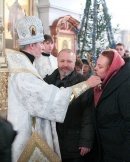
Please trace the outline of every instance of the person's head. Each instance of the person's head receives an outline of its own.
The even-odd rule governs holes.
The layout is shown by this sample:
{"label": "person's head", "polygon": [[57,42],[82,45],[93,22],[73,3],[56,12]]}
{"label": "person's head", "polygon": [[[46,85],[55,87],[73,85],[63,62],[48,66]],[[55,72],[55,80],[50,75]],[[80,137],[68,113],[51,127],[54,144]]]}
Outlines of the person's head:
{"label": "person's head", "polygon": [[125,56],[129,57],[130,55],[129,51],[127,50],[125,50]]}
{"label": "person's head", "polygon": [[69,49],[64,49],[59,52],[57,57],[58,61],[58,68],[60,75],[61,78],[65,78],[64,77],[69,75],[70,74],[71,74],[74,69],[76,60],[76,56],[75,53],[71,52],[73,51]]}
{"label": "person's head", "polygon": [[16,21],[15,25],[15,29],[18,39],[19,44],[20,46],[20,50],[26,51],[27,52],[35,57],[40,56],[44,48],[43,43],[44,38],[43,35],[43,27],[42,23],[40,19],[34,16],[26,16],[22,18],[20,18],[20,19]]}
{"label": "person's head", "polygon": [[75,68],[77,72],[83,74],[82,68],[83,66],[83,64],[80,58],[76,57]]}
{"label": "person's head", "polygon": [[106,76],[110,66],[113,60],[114,55],[114,51],[110,50],[106,50],[104,51],[103,51],[97,60],[96,67],[95,66],[95,71],[96,75],[100,77],[101,81],[102,79],[103,81]]}
{"label": "person's head", "polygon": [[89,63],[87,59],[82,59],[83,65],[82,69],[83,67],[83,75],[86,76],[88,75],[91,69]]}
{"label": "person's head", "polygon": [[121,57],[123,57],[125,53],[125,48],[124,44],[120,43],[117,43],[116,45],[116,49],[118,53],[119,53]]}
{"label": "person's head", "polygon": [[54,42],[52,36],[45,34],[44,37],[44,41],[43,42],[44,46],[44,50],[43,51],[48,54],[50,54],[52,51],[54,46]]}

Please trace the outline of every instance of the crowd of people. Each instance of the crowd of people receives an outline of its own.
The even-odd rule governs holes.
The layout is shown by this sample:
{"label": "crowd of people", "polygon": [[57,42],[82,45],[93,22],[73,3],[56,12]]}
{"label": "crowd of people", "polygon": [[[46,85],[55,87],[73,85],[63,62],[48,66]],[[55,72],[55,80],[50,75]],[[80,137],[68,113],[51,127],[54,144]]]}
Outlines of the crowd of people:
{"label": "crowd of people", "polygon": [[[32,135],[36,131],[42,139],[43,139],[61,160],[63,162],[130,162],[130,110],[129,108],[130,104],[129,100],[130,90],[130,68],[129,51],[126,51],[124,45],[121,43],[116,44],[116,48],[102,51],[97,60],[94,70],[92,69],[89,61],[85,58],[80,59],[71,49],[64,48],[58,53],[57,58],[52,55],[52,51],[54,46],[54,42],[52,36],[43,33],[43,28],[41,20],[34,16],[26,16],[19,19],[15,24],[15,29],[18,36],[20,50],[16,51],[9,49],[6,50],[6,54],[8,63],[9,74],[8,85],[8,110],[7,121],[1,119],[0,124],[0,156],[3,162],[17,162],[27,151],[26,146]],[[41,156],[40,150],[36,147],[34,149],[33,156],[31,152],[28,161],[32,162],[38,157],[44,162],[44,156]],[[6,131],[8,135],[5,139],[8,143],[4,142],[3,130],[5,131],[4,127],[6,127],[8,131]],[[5,124],[1,126],[1,122]],[[31,30],[33,26],[33,31]]]}

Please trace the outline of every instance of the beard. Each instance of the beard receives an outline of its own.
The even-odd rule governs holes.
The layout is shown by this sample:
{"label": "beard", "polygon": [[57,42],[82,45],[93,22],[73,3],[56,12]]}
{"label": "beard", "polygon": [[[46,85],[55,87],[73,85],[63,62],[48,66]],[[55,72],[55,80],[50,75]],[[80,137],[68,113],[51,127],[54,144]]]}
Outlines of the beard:
{"label": "beard", "polygon": [[60,70],[59,69],[60,76],[65,77],[71,74],[72,72],[73,71],[64,72]]}

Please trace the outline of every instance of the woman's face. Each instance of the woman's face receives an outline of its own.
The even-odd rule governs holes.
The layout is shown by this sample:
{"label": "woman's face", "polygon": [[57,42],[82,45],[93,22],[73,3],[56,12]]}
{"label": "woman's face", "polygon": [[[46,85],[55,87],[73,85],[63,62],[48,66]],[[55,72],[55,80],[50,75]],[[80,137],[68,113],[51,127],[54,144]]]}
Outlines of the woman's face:
{"label": "woman's face", "polygon": [[103,79],[105,78],[110,66],[109,65],[109,59],[106,57],[102,55],[100,55],[97,61],[95,69],[94,69],[97,76],[99,76],[101,80],[105,80]]}

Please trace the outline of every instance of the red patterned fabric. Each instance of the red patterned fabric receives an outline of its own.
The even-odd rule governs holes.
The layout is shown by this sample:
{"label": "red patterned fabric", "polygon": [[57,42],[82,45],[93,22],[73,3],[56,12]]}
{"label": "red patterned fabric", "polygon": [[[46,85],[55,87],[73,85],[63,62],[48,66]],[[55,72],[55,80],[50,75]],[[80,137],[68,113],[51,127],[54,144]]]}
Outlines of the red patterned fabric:
{"label": "red patterned fabric", "polygon": [[123,58],[116,52],[118,51],[112,50],[114,53],[114,55],[112,63],[109,69],[105,78],[102,83],[101,87],[100,89],[97,85],[94,89],[94,100],[95,106],[96,106],[98,102],[103,91],[110,80],[120,69],[123,65],[124,67],[125,62]]}

